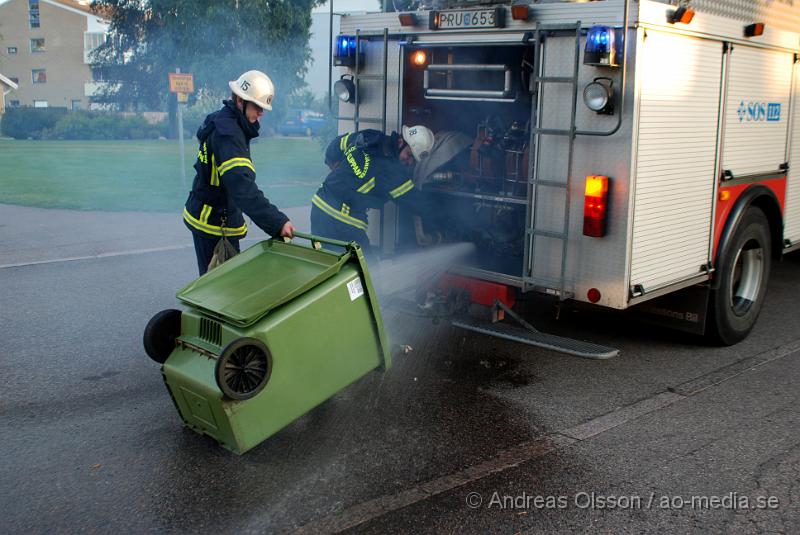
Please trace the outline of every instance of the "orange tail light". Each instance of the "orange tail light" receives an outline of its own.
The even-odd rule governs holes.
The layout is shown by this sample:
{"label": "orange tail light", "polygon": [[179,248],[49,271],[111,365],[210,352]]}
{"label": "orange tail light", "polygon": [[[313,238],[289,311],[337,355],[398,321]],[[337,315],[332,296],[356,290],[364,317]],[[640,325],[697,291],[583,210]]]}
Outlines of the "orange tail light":
{"label": "orange tail light", "polygon": [[601,237],[605,235],[606,231],[608,187],[608,177],[591,175],[586,177],[584,209],[584,215],[583,234],[592,237]]}

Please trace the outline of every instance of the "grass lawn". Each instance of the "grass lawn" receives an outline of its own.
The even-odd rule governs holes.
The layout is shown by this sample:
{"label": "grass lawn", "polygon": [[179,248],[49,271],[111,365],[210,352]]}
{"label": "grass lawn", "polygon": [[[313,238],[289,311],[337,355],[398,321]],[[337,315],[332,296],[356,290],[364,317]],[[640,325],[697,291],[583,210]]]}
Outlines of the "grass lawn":
{"label": "grass lawn", "polygon": [[[177,141],[23,141],[0,139],[0,203],[67,209],[119,211],[123,210],[178,212],[184,203],[194,176],[193,166],[197,152],[196,140],[186,141],[186,185],[182,184]],[[326,174],[322,151],[316,140],[297,138],[270,138],[257,140],[251,147],[252,157],[257,173],[257,182],[270,201],[282,208],[307,205]]]}

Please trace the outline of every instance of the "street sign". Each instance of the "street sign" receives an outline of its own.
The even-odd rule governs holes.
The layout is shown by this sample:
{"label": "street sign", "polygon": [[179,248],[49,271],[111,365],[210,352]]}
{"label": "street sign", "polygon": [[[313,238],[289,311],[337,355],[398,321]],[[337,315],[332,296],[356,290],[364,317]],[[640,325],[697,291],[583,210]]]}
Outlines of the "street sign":
{"label": "street sign", "polygon": [[169,73],[170,92],[175,93],[193,93],[194,91],[193,74],[173,73]]}
{"label": "street sign", "polygon": [[181,104],[188,102],[188,93],[194,93],[193,75],[180,72],[180,68],[176,67],[176,72],[168,74],[171,93],[177,93],[177,134],[180,158],[180,166],[182,182],[183,187],[186,188],[186,176],[184,142],[184,136],[182,112],[182,108]]}

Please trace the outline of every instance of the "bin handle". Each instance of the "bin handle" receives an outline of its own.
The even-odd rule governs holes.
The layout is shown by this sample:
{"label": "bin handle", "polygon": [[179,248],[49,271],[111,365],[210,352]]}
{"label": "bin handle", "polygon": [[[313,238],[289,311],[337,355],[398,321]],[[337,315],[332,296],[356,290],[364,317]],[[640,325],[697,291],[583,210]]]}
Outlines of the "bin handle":
{"label": "bin handle", "polygon": [[[307,239],[312,242],[312,245],[315,249],[317,243],[325,243],[346,248],[352,248],[355,242],[348,242],[327,238],[321,236],[317,236],[307,233],[295,230],[292,236]],[[286,241],[290,241],[288,238],[284,238]]]}

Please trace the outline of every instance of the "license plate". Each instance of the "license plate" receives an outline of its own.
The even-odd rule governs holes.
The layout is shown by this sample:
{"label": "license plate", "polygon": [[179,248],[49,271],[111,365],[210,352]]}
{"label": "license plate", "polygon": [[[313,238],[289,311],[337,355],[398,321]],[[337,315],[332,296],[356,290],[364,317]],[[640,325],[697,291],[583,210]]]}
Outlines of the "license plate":
{"label": "license plate", "polygon": [[453,11],[439,11],[431,13],[431,29],[438,29],[442,30],[455,29],[484,28],[494,28],[503,27],[503,8],[493,8],[491,9],[463,10]]}

